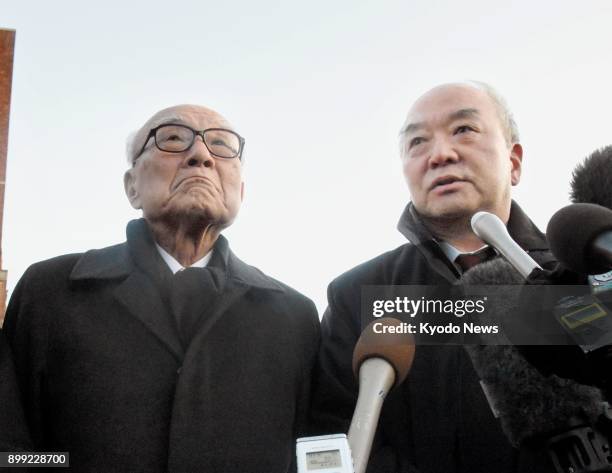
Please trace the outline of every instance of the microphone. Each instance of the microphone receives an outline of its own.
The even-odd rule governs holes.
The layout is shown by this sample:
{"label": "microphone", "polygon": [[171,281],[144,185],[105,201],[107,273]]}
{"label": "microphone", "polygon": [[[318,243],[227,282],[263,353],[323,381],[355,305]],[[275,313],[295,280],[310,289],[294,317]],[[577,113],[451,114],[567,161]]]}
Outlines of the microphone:
{"label": "microphone", "polygon": [[596,274],[603,273],[612,269],[612,210],[599,205],[587,203],[577,203],[565,207],[556,212],[549,222],[546,233],[550,244],[551,250],[557,259],[569,268],[579,273],[588,274]]}
{"label": "microphone", "polygon": [[[511,343],[529,363],[545,376],[555,375],[588,385],[612,391],[612,372],[609,368],[612,364],[612,352],[608,349],[612,336],[612,321],[601,303],[609,298],[600,297],[597,301],[590,296],[588,287],[581,288],[578,284],[583,284],[580,276],[559,267],[553,271],[535,270],[526,280],[507,262],[500,257],[476,266],[464,274],[459,282],[463,284],[495,286],[496,296],[487,306],[495,310],[487,312],[487,323],[503,326],[503,332],[498,335],[499,341],[490,333],[484,343],[501,345]],[[600,312],[594,315],[590,312],[591,302],[596,302]],[[574,317],[568,318],[562,315],[575,312]],[[573,285],[569,291],[564,288],[567,283]]]}
{"label": "microphone", "polygon": [[595,151],[573,170],[571,188],[570,196],[573,203],[580,203],[578,202],[597,204],[612,210],[612,144]]}
{"label": "microphone", "polygon": [[[588,203],[600,205],[612,210],[612,146],[610,145],[595,151],[581,163],[576,166],[573,172],[571,186],[570,196],[573,203]],[[609,292],[612,291],[612,270],[602,274],[596,274],[588,275],[588,282],[593,293]]]}
{"label": "microphone", "polygon": [[471,225],[474,232],[479,238],[499,251],[525,279],[537,268],[541,269],[539,265],[511,238],[504,223],[495,215],[488,212],[480,211],[473,215],[471,219]]}
{"label": "microphone", "polygon": [[[585,468],[610,468],[606,451],[608,440],[605,434],[595,427],[603,410],[602,394],[598,389],[553,375],[545,376],[521,355],[520,348],[512,346],[505,334],[500,332],[496,334],[481,334],[480,342],[486,344],[464,346],[480,379],[485,395],[494,414],[500,421],[502,429],[512,445],[544,448],[556,471],[594,471]],[[459,282],[461,286],[480,285],[499,285],[503,295],[486,315],[491,324],[522,316],[516,313],[520,298],[520,288],[524,283],[524,279],[507,261],[497,258],[476,266],[465,273]],[[564,349],[569,347],[541,347],[547,349]]]}
{"label": "microphone", "polygon": [[415,348],[412,336],[404,333],[396,333],[398,328],[402,325],[400,321],[394,318],[387,317],[372,322],[363,331],[355,347],[353,354],[353,371],[359,382],[359,391],[355,409],[348,434],[348,441],[351,448],[355,473],[364,473],[366,469],[383,402],[390,389],[402,383],[410,371],[415,353]]}

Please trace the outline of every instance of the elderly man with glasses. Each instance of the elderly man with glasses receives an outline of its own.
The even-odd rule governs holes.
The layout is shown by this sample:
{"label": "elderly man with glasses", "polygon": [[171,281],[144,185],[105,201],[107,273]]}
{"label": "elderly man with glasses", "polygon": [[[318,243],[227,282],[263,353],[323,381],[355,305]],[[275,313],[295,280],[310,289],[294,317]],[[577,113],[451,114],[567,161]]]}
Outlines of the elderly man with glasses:
{"label": "elderly man with glasses", "polygon": [[127,243],[79,254],[62,256],[30,266],[15,290],[8,309],[4,331],[13,350],[20,389],[33,442],[38,451],[68,451],[74,472],[285,472],[293,469],[295,437],[302,433],[309,400],[310,376],[318,345],[319,333],[317,311],[310,300],[235,257],[221,233],[236,218],[243,196],[241,160],[245,141],[220,114],[201,106],[183,105],[159,111],[131,138],[127,149],[131,167],[123,178],[130,205],[141,210],[144,218],[127,223]]}

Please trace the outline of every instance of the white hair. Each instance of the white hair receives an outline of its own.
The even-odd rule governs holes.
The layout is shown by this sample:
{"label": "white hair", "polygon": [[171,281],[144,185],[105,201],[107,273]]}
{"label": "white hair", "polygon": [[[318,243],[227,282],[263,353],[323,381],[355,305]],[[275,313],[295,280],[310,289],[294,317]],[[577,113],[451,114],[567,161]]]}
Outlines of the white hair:
{"label": "white hair", "polygon": [[126,140],[126,153],[128,165],[133,166],[137,157],[137,153],[141,150],[144,143],[143,141],[150,130],[169,120],[179,120],[182,118],[178,115],[165,115],[154,120],[149,119],[141,128],[130,133]]}
{"label": "white hair", "polygon": [[512,145],[519,142],[520,138],[517,124],[511,111],[506,101],[500,93],[487,83],[479,81],[470,80],[465,82],[485,92],[496,106],[504,131],[505,137],[508,145]]}
{"label": "white hair", "polygon": [[134,149],[135,145],[136,137],[138,133],[138,130],[130,132],[126,140],[126,153],[127,161],[130,166],[133,166],[137,150]]}

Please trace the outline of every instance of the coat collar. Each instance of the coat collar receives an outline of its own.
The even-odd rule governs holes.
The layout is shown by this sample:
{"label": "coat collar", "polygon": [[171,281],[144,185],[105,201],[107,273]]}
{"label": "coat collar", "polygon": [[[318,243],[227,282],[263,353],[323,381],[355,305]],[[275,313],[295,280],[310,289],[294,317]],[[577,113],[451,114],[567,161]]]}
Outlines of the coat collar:
{"label": "coat collar", "polygon": [[[181,364],[193,342],[188,347],[182,346],[175,321],[168,311],[167,305],[164,301],[164,270],[170,271],[152,246],[152,239],[146,223],[142,219],[128,223],[128,242],[122,244],[87,252],[78,260],[70,275],[71,281],[116,280],[113,295],[128,311],[142,322],[167,348]],[[194,340],[203,340],[214,325],[230,307],[252,288],[275,291],[285,291],[284,287],[273,279],[266,276],[257,269],[244,263],[232,253],[225,238],[221,235],[216,243],[210,263],[214,268],[213,278],[217,281],[220,297],[208,308],[206,320],[197,330]],[[153,261],[158,257],[159,261]]]}
{"label": "coat collar", "polygon": [[[545,251],[549,249],[549,246],[544,235],[529,218],[515,201],[513,200],[511,204],[510,215],[507,227],[509,233],[516,242],[524,249],[528,251]],[[397,228],[409,241],[418,246],[430,241],[434,240],[434,236],[427,230],[421,221],[412,203],[409,203],[403,212],[398,224]]]}
{"label": "coat collar", "polygon": [[[135,265],[130,255],[127,243],[106,247],[106,248],[91,250],[83,254],[77,262],[70,275],[70,280],[103,279],[124,279],[135,269]],[[249,286],[267,290],[284,291],[283,286],[254,267],[246,264],[232,252],[226,238],[220,235],[215,245],[213,256],[222,258],[225,267],[228,280]]]}
{"label": "coat collar", "polygon": [[[410,241],[429,263],[430,267],[448,281],[454,284],[461,275],[453,263],[449,261],[439,244],[422,222],[412,203],[408,203],[398,223],[398,230]],[[516,202],[512,201],[507,229],[510,235],[519,245],[533,256],[541,265],[546,265],[554,261],[549,252],[549,247],[545,237],[523,211]]]}

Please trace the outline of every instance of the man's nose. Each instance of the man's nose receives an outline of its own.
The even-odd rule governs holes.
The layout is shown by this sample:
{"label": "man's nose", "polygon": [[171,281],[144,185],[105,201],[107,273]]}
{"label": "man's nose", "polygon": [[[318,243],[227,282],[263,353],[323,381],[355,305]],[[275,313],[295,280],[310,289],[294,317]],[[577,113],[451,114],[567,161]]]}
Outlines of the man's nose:
{"label": "man's nose", "polygon": [[209,153],[208,149],[203,141],[202,137],[198,135],[195,139],[194,143],[188,151],[187,155],[185,159],[187,166],[198,166],[202,165],[205,167],[215,167],[215,162],[214,157]]}
{"label": "man's nose", "polygon": [[429,160],[429,167],[434,168],[457,162],[459,160],[459,156],[449,139],[442,137],[440,137],[433,140]]}

